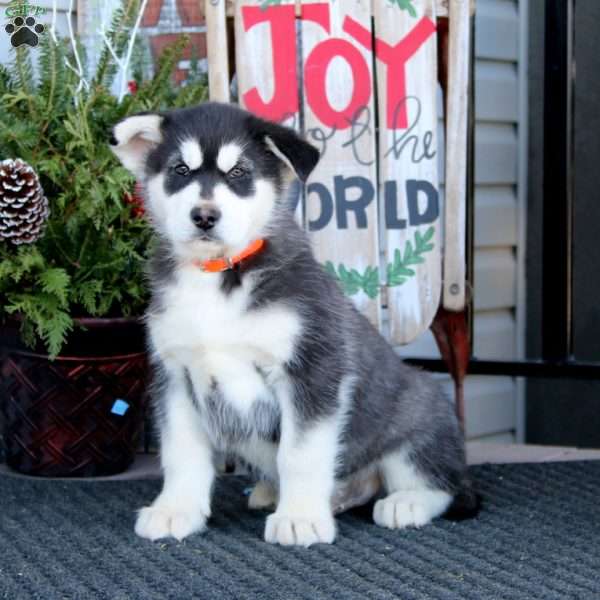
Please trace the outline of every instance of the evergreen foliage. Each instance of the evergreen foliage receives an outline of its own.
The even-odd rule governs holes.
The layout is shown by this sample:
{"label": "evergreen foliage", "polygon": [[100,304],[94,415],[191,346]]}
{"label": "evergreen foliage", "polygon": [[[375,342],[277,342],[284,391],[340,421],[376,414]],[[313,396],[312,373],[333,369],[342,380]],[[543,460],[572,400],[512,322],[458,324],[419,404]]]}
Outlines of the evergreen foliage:
{"label": "evergreen foliage", "polygon": [[[22,158],[36,170],[50,205],[50,215],[45,235],[35,244],[16,247],[0,242],[0,320],[5,321],[12,315],[19,315],[23,340],[30,346],[41,340],[52,357],[59,353],[73,324],[73,318],[87,316],[124,316],[141,314],[148,298],[143,275],[143,263],[150,240],[150,230],[145,221],[132,215],[132,207],[123,200],[133,188],[134,180],[113,155],[107,143],[110,128],[127,114],[190,105],[207,99],[206,79],[195,74],[184,86],[175,88],[170,77],[190,39],[183,36],[162,54],[154,76],[143,79],[143,69],[133,69],[138,92],[126,95],[120,103],[108,90],[117,71],[112,54],[105,49],[99,60],[98,67],[88,89],[76,92],[78,77],[65,65],[65,57],[75,64],[69,40],[52,41],[50,34],[41,38],[38,59],[38,79],[34,79],[29,46],[15,48],[10,67],[0,67],[0,158]],[[108,36],[118,53],[124,50],[139,7],[139,0],[126,0],[114,16]]]}

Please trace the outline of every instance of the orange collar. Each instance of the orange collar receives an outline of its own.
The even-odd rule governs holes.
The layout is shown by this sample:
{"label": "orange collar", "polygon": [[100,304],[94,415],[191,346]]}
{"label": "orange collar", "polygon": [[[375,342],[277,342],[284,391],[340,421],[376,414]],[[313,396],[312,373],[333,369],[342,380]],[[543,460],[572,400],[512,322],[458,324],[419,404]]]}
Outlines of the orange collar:
{"label": "orange collar", "polygon": [[195,260],[194,265],[198,266],[205,272],[221,272],[232,269],[243,261],[250,257],[259,253],[265,247],[265,240],[261,239],[257,239],[249,244],[242,252],[232,257],[222,257],[214,259],[210,259],[205,261]]}

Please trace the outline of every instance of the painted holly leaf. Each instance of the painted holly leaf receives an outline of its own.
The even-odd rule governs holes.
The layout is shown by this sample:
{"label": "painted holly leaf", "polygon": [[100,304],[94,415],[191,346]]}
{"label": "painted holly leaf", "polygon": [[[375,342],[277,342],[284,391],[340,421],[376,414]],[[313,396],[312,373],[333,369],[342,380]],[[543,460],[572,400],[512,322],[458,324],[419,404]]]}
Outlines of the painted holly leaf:
{"label": "painted holly leaf", "polygon": [[409,265],[413,266],[419,264],[423,264],[425,261],[423,254],[430,251],[434,248],[434,244],[430,242],[435,232],[435,228],[432,225],[423,235],[417,230],[414,237],[414,246],[410,239],[406,241],[403,257],[400,249],[394,250],[394,259],[387,267],[387,282],[388,286],[396,286],[401,285],[406,282],[408,278],[416,274],[415,270],[409,268]]}
{"label": "painted holly leaf", "polygon": [[422,237],[418,229],[415,233],[415,244],[417,252],[421,254],[428,251],[433,250],[434,244],[429,242],[433,236],[435,231],[433,226],[431,226]]}
{"label": "painted holly leaf", "polygon": [[386,280],[388,286],[396,286],[401,285],[405,282],[407,278],[401,275],[397,269],[395,263],[388,263],[387,267]]}
{"label": "painted holly leaf", "polygon": [[363,288],[365,293],[368,297],[372,299],[376,298],[379,292],[379,271],[376,267],[370,266],[366,268],[365,273],[363,277]]}
{"label": "painted holly leaf", "polygon": [[338,278],[335,267],[331,261],[326,261],[323,266],[326,272],[335,279],[339,279]]}
{"label": "painted holly leaf", "polygon": [[264,0],[260,6],[262,10],[265,10],[271,6],[281,5],[282,1],[283,0]]}
{"label": "painted holly leaf", "polygon": [[350,280],[354,283],[359,286],[361,286],[363,282],[363,278],[354,268],[350,270],[349,275]]}
{"label": "painted holly leaf", "polygon": [[399,276],[410,277],[415,275],[415,271],[405,266],[403,263],[400,249],[396,248],[394,254],[394,258],[393,267],[394,273]]}
{"label": "painted holly leaf", "polygon": [[357,285],[349,281],[344,279],[340,279],[341,287],[342,285],[342,290],[345,295],[352,296],[358,293],[361,288]]}
{"label": "painted holly leaf", "polygon": [[409,15],[414,18],[417,18],[417,13],[412,3],[413,0],[391,0],[392,4],[397,5],[400,9],[408,11]]}
{"label": "painted holly leaf", "polygon": [[362,278],[358,272],[354,269],[350,271],[342,264],[340,264],[338,269],[340,282],[344,291],[347,295],[353,295],[359,292],[362,287]]}

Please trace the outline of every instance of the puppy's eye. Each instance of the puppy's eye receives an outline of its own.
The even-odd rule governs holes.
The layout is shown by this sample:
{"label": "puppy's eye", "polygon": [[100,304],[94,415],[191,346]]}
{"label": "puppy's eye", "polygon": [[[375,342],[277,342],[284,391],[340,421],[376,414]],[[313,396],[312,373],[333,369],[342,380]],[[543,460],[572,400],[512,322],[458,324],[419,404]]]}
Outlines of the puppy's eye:
{"label": "puppy's eye", "polygon": [[227,176],[231,178],[237,178],[242,176],[246,174],[246,170],[239,166],[234,166],[227,174]]}
{"label": "puppy's eye", "polygon": [[178,174],[184,176],[188,174],[189,174],[190,170],[185,164],[181,163],[174,166],[174,171]]}

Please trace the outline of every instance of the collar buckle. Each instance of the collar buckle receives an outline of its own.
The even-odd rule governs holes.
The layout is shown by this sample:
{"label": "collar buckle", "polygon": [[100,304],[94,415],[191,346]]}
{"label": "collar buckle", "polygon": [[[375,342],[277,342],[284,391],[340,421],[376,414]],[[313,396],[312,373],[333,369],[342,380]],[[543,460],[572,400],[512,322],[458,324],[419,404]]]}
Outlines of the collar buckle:
{"label": "collar buckle", "polygon": [[258,239],[253,242],[245,249],[237,255],[232,257],[224,257],[202,261],[197,261],[196,264],[200,267],[203,272],[223,272],[228,270],[232,270],[245,260],[250,257],[260,252],[265,247],[265,241],[262,239]]}

